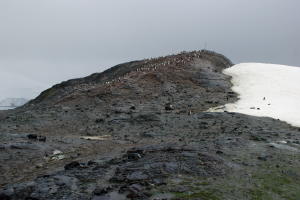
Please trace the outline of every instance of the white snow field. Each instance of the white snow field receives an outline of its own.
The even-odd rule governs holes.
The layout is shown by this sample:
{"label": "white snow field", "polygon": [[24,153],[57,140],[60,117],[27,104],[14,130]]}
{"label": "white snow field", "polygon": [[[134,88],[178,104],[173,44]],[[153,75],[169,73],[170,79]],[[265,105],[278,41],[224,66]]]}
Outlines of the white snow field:
{"label": "white snow field", "polygon": [[231,112],[236,112],[250,115],[270,117],[284,121],[292,125],[300,127],[300,67],[296,67],[290,66],[269,64],[255,63],[242,63],[227,69],[225,69],[223,73],[232,76],[233,90],[234,91],[239,94],[239,100],[232,104],[225,105],[225,110]]}

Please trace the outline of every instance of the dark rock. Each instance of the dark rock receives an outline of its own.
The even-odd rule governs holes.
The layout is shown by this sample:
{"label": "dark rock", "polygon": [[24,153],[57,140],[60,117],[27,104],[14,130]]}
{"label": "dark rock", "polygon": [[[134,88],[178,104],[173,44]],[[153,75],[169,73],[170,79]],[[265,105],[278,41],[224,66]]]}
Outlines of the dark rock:
{"label": "dark rock", "polygon": [[224,154],[224,152],[220,150],[218,150],[217,149],[216,154]]}
{"label": "dark rock", "polygon": [[133,184],[134,185],[130,185],[128,188],[129,190],[135,193],[137,193],[143,190],[143,187],[139,184]]}
{"label": "dark rock", "polygon": [[127,151],[127,155],[130,154],[135,154],[136,153],[140,155],[139,157],[143,155],[144,155],[145,151],[145,149],[139,148],[141,149],[137,148],[132,148],[134,149],[131,149]]}
{"label": "dark rock", "polygon": [[41,136],[36,134],[29,134],[28,133],[27,138],[31,140],[36,140],[44,142],[46,142],[46,137],[45,136]]}
{"label": "dark rock", "polygon": [[3,193],[0,193],[0,200],[11,200],[11,197]]}
{"label": "dark rock", "polygon": [[40,200],[38,198],[30,197],[26,197],[25,200]]}
{"label": "dark rock", "polygon": [[20,143],[18,144],[11,144],[10,147],[12,149],[16,149],[23,150],[21,149],[26,150],[38,150],[39,148],[38,146],[34,144],[24,143]]}
{"label": "dark rock", "polygon": [[158,186],[162,185],[166,185],[167,184],[165,180],[162,178],[155,178],[155,180],[154,178],[152,182],[154,185],[158,185]]}
{"label": "dark rock", "polygon": [[131,185],[125,189],[130,193],[127,196],[127,197],[132,199],[139,198],[145,199],[146,197],[146,195],[141,191],[143,191],[143,187],[139,184],[135,184]]}
{"label": "dark rock", "polygon": [[159,118],[158,115],[150,113],[148,114],[140,114],[132,119],[133,121],[138,122],[149,122],[154,121],[152,122],[159,121],[161,120]]}
{"label": "dark rock", "polygon": [[169,111],[174,110],[174,106],[170,103],[167,103],[165,106],[165,110]]}
{"label": "dark rock", "polygon": [[188,187],[182,186],[178,186],[173,188],[172,189],[171,187],[170,192],[183,193],[188,191],[190,189]]}
{"label": "dark rock", "polygon": [[130,174],[127,176],[127,180],[132,181],[145,180],[149,178],[149,176],[143,172],[141,171],[137,171],[135,172],[134,172]]}
{"label": "dark rock", "polygon": [[[293,143],[298,144],[300,144],[300,141],[293,141]],[[0,148],[1,150],[1,146]]]}
{"label": "dark rock", "polygon": [[142,155],[138,153],[128,153],[127,156],[128,160],[137,160],[143,157],[142,156]]}
{"label": "dark rock", "polygon": [[100,123],[104,122],[104,119],[100,118],[98,119],[97,120],[96,118],[95,123]]}
{"label": "dark rock", "polygon": [[109,180],[110,182],[117,183],[121,183],[125,181],[126,177],[121,176],[117,174]]}
{"label": "dark rock", "polygon": [[179,171],[180,163],[174,162],[168,162],[164,164],[164,169],[169,173],[177,173]]}
{"label": "dark rock", "polygon": [[142,137],[146,137],[153,138],[156,136],[157,136],[157,134],[152,132],[145,132],[141,134]]}
{"label": "dark rock", "polygon": [[87,164],[89,166],[97,164],[95,161],[89,160]]}
{"label": "dark rock", "polygon": [[255,135],[251,135],[250,139],[254,141],[268,141],[266,139],[260,136]]}
{"label": "dark rock", "polygon": [[257,159],[263,161],[267,161],[268,160],[268,156],[258,156]]}
{"label": "dark rock", "polygon": [[35,134],[29,134],[27,135],[28,139],[35,140],[37,140],[38,136]]}
{"label": "dark rock", "polygon": [[107,187],[102,188],[104,187],[99,187],[94,190],[93,194],[96,195],[100,196],[101,195],[106,194],[114,189],[110,186]]}
{"label": "dark rock", "polygon": [[46,136],[38,136],[38,141],[45,142],[46,142]]}
{"label": "dark rock", "polygon": [[71,170],[77,168],[81,167],[80,166],[80,163],[76,161],[74,161],[64,166],[64,169],[67,170]]}

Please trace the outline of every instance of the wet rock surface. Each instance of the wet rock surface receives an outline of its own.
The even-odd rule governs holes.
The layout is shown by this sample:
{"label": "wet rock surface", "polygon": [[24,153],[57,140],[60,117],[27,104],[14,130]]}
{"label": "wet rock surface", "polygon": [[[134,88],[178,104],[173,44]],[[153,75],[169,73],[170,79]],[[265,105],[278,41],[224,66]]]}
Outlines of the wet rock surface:
{"label": "wet rock surface", "polygon": [[[154,188],[167,185],[168,179],[180,175],[186,175],[201,178],[220,176],[224,175],[229,168],[222,159],[217,157],[186,146],[180,146],[177,144],[161,144],[130,149],[119,158],[114,158],[110,160],[100,163],[95,162],[91,164],[85,163],[80,164],[73,161],[65,166],[65,170],[49,175],[45,175],[37,178],[33,181],[9,186],[2,190],[1,194],[4,198],[5,195],[11,199],[28,199],[32,198],[37,199],[88,199],[92,198],[97,199],[109,199],[108,193],[114,193],[132,199],[149,199],[152,195],[150,191]],[[134,153],[138,156],[131,157]]]}
{"label": "wet rock surface", "polygon": [[38,98],[18,109],[0,112],[0,199],[91,199],[95,200],[114,199],[243,199],[299,199],[300,171],[300,130],[285,123],[271,118],[254,117],[236,113],[222,112],[206,112],[210,108],[223,105],[237,100],[237,96],[231,89],[230,77],[222,74],[222,70],[233,64],[223,56],[212,52],[198,51],[122,64],[101,73],[97,73],[85,78],[72,80],[59,84],[42,93]]}

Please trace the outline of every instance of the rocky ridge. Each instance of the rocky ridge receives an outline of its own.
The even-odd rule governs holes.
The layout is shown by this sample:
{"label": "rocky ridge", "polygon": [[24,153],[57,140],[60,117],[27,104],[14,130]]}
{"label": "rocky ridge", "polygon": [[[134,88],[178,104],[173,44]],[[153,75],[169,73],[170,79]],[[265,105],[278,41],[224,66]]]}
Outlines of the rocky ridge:
{"label": "rocky ridge", "polygon": [[114,67],[102,73],[97,73],[87,77],[63,82],[45,91],[38,97],[22,107],[10,111],[0,112],[0,167],[1,171],[0,180],[0,199],[91,199],[95,200],[114,199],[299,199],[300,183],[299,159],[300,145],[299,129],[274,119],[254,117],[236,113],[220,112],[206,112],[210,108],[223,105],[237,100],[237,96],[231,89],[230,77],[223,74],[222,70],[233,65],[226,57],[216,53],[204,50],[203,51],[185,52],[175,55],[126,63]]}

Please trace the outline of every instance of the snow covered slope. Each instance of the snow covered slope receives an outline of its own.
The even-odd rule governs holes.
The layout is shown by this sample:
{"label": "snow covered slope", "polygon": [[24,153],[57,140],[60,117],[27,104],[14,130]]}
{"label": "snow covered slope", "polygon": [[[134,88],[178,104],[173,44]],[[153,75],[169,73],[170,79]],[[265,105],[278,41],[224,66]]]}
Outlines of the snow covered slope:
{"label": "snow covered slope", "polygon": [[239,94],[240,100],[233,104],[229,104],[225,105],[225,110],[232,112],[237,112],[257,116],[266,116],[285,121],[295,126],[300,126],[300,67],[296,67],[280,65],[253,63],[242,63],[244,64],[239,64],[225,70],[224,71],[225,74],[232,76],[233,90]]}

